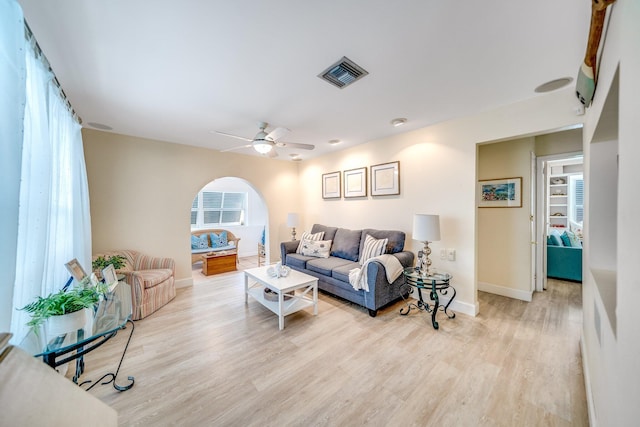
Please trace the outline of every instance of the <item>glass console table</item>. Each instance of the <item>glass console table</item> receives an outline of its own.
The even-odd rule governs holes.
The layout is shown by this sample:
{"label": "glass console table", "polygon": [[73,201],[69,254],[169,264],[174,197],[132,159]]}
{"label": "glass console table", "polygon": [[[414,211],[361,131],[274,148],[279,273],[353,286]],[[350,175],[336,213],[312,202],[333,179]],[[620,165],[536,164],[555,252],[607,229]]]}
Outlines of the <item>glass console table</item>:
{"label": "glass console table", "polygon": [[85,390],[89,390],[97,384],[112,384],[117,391],[125,391],[134,386],[134,377],[128,376],[129,383],[123,386],[117,384],[116,380],[134,330],[134,325],[131,319],[132,311],[132,298],[130,284],[120,281],[113,290],[100,300],[91,318],[81,329],[56,336],[46,336],[46,331],[42,327],[37,334],[31,331],[19,346],[37,357],[42,357],[43,361],[54,369],[76,359],[76,370],[73,380],[77,384],[84,370],[84,355],[96,349],[115,336],[119,330],[126,329],[128,323],[130,327],[130,333],[115,373],[111,372],[104,375],[96,381],[83,381],[78,385],[82,386],[89,385]]}
{"label": "glass console table", "polygon": [[[404,269],[403,273],[404,277],[404,282],[402,286],[408,287],[407,293],[412,294],[416,289],[418,294],[418,299],[417,303],[410,302],[406,300],[406,306],[399,310],[401,315],[408,315],[413,308],[431,313],[432,319],[432,324],[434,329],[438,329],[439,325],[436,319],[436,315],[439,309],[443,311],[449,318],[454,318],[456,314],[447,312],[449,306],[453,301],[456,295],[456,290],[450,285],[451,275],[447,273],[435,273],[428,275],[414,267]],[[453,290],[453,294],[445,306],[440,306],[439,297],[438,293],[445,296],[449,294],[449,290]],[[428,291],[430,300],[434,302],[432,305],[425,301],[422,294],[423,290]],[[401,292],[402,296],[406,292]]]}

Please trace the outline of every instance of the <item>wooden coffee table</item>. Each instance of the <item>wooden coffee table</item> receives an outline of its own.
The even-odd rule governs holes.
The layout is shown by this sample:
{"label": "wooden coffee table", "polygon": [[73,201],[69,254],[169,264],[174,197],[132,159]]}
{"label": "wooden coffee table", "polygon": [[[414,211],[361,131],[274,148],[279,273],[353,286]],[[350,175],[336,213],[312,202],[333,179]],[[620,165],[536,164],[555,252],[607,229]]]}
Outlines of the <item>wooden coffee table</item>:
{"label": "wooden coffee table", "polygon": [[207,276],[225,272],[236,271],[237,259],[237,252],[234,248],[233,250],[219,251],[202,255],[202,273]]}
{"label": "wooden coffee table", "polygon": [[[261,267],[244,270],[245,276],[245,304],[247,304],[249,294],[253,297],[261,304],[277,315],[279,319],[279,330],[284,329],[284,316],[312,306],[314,315],[318,314],[317,303],[318,305],[318,279],[312,276],[293,270],[292,269],[286,277],[275,278],[267,273],[268,266]],[[273,302],[264,298],[264,291],[265,286],[277,294],[278,300]],[[254,282],[250,285],[251,278]]]}

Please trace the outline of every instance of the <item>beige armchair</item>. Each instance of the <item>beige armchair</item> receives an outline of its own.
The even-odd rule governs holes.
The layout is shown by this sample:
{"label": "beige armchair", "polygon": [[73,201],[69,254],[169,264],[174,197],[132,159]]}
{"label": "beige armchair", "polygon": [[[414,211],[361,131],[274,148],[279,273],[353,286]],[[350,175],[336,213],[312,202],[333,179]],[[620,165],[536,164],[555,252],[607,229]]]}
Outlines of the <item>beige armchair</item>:
{"label": "beige armchair", "polygon": [[169,302],[176,296],[175,285],[175,261],[171,258],[151,257],[132,250],[117,250],[93,255],[93,259],[103,256],[121,255],[125,257],[125,266],[116,272],[125,275],[125,281],[131,286],[133,311],[132,320],[138,320],[148,316]]}

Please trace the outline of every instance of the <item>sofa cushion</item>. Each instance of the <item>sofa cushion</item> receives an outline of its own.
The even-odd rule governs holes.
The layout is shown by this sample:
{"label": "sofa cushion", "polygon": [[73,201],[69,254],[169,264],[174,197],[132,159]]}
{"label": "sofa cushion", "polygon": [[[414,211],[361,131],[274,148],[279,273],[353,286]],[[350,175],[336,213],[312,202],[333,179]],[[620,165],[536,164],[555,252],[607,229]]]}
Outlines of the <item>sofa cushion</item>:
{"label": "sofa cushion", "polygon": [[328,258],[329,256],[331,245],[331,240],[322,240],[318,241],[308,240],[304,240],[300,245],[302,248],[302,255],[321,258]]}
{"label": "sofa cushion", "polygon": [[291,266],[302,269],[306,269],[306,263],[310,260],[315,258],[294,253],[286,254],[286,265]]}
{"label": "sofa cushion", "polygon": [[211,245],[212,248],[216,248],[223,247],[228,245],[228,238],[227,231],[223,231],[219,233],[213,233],[215,232],[210,233]]}
{"label": "sofa cushion", "polygon": [[151,270],[141,270],[136,273],[141,277],[145,289],[151,288],[156,286],[163,282],[169,278],[173,275],[173,271],[170,269],[155,269]]}
{"label": "sofa cushion", "polygon": [[324,236],[323,239],[326,240],[334,240],[336,232],[338,228],[336,227],[330,227],[319,224],[314,224],[311,229],[311,233],[324,232]]}
{"label": "sofa cushion", "polygon": [[349,283],[349,272],[355,268],[359,268],[362,266],[356,262],[347,262],[346,264],[338,266],[332,269],[331,273],[332,277],[338,280]]}
{"label": "sofa cushion", "polygon": [[404,232],[395,230],[387,230],[367,229],[363,229],[362,232],[362,238],[360,250],[361,251],[364,244],[364,237],[368,234],[372,237],[376,239],[382,239],[387,238],[388,240],[387,247],[385,251],[386,254],[391,254],[401,252],[404,250],[405,238],[406,236]]}
{"label": "sofa cushion", "polygon": [[322,240],[324,236],[324,232],[309,233],[305,231],[302,235],[300,242],[296,251],[296,253],[301,254],[302,254],[302,250],[303,242],[308,241],[318,241]]}
{"label": "sofa cushion", "polygon": [[560,234],[560,238],[562,242],[562,245],[567,247],[571,247],[571,243],[569,237],[565,231],[561,236]]}
{"label": "sofa cushion", "polygon": [[549,235],[549,237],[553,243],[552,245],[555,246],[563,246],[563,242],[562,242],[560,234],[558,231],[558,230],[553,229]]}
{"label": "sofa cushion", "polygon": [[199,249],[208,248],[209,246],[208,238],[207,234],[202,234],[204,235],[198,236],[191,235],[191,245],[192,249]]}
{"label": "sofa cushion", "polygon": [[359,263],[362,264],[371,258],[382,255],[385,251],[387,246],[388,240],[387,238],[383,239],[376,239],[367,234],[363,243],[360,253]]}
{"label": "sofa cushion", "polygon": [[[313,271],[320,274],[331,277],[332,271],[336,268],[352,263],[344,259],[330,256],[332,257],[326,258],[312,258],[306,262],[306,266],[308,270]],[[356,267],[358,266],[356,263]]]}
{"label": "sofa cushion", "polygon": [[573,231],[567,230],[563,233],[568,237],[570,245],[570,247],[577,247],[581,249],[582,245],[580,241]]}
{"label": "sofa cushion", "polygon": [[236,249],[234,242],[230,242],[228,245],[220,247],[214,248],[209,247],[205,248],[196,249],[192,249],[191,253],[194,254],[202,254],[210,252],[215,252],[227,250],[231,250]]}
{"label": "sofa cushion", "polygon": [[331,251],[332,256],[341,258],[352,261],[359,261],[360,242],[362,234],[362,230],[350,230],[339,227],[335,234]]}

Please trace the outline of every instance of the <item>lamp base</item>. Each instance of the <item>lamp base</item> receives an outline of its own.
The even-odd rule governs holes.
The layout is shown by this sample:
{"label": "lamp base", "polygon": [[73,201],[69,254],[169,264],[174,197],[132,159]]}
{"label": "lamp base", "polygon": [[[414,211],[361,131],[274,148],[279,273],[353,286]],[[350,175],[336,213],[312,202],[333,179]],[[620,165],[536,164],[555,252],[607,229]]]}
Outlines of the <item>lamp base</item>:
{"label": "lamp base", "polygon": [[292,227],[292,241],[295,241],[296,239],[296,234],[295,227]]}
{"label": "lamp base", "polygon": [[420,270],[423,275],[429,276],[432,273],[431,268],[432,262],[429,256],[432,252],[430,248],[429,247],[429,243],[431,242],[426,241],[424,242],[423,253],[423,259],[422,261]]}

